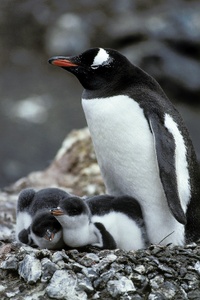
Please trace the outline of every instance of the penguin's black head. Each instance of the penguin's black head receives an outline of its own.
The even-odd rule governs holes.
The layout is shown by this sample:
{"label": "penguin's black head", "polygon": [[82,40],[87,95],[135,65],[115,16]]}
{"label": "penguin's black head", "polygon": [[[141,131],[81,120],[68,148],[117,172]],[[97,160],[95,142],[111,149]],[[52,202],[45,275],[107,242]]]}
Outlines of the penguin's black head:
{"label": "penguin's black head", "polygon": [[49,232],[53,234],[53,235],[57,233],[57,232],[61,230],[61,226],[60,224],[54,216],[47,210],[44,211],[39,213],[34,217],[34,218],[32,222],[31,229],[34,234],[39,237],[43,237],[47,239],[47,233]]}
{"label": "penguin's black head", "polygon": [[83,199],[76,197],[71,197],[69,198],[61,199],[59,203],[59,207],[51,209],[51,214],[55,216],[67,215],[71,217],[78,216],[82,214],[87,215],[89,215],[89,209],[87,205],[84,201]]}
{"label": "penguin's black head", "polygon": [[129,62],[127,58],[115,50],[106,48],[107,49],[99,48],[93,48],[88,50],[77,56],[71,56],[67,57],[61,56],[56,56],[49,59],[49,63],[61,67],[74,74],[78,79],[84,88],[88,90],[96,90],[101,89],[110,85],[118,84],[119,80],[122,85],[122,80],[129,70],[133,65]]}

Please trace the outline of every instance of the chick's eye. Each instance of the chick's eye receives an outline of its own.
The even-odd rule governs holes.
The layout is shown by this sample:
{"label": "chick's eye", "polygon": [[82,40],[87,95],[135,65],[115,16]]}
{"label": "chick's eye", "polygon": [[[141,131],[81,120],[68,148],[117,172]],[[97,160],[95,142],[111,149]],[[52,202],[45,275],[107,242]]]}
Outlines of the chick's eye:
{"label": "chick's eye", "polygon": [[71,209],[71,213],[74,214],[74,215],[78,213],[78,210],[76,208],[72,208],[74,209]]}

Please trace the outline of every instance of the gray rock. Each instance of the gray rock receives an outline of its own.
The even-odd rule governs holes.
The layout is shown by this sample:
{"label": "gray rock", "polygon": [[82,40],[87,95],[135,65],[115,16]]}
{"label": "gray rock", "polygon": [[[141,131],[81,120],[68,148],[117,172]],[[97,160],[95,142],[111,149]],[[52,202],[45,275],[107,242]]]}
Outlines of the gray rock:
{"label": "gray rock", "polygon": [[8,256],[5,261],[2,262],[0,266],[1,269],[8,270],[17,270],[18,268],[18,259],[16,257],[12,256]]}
{"label": "gray rock", "polygon": [[136,289],[132,281],[124,276],[123,275],[120,279],[116,280],[112,280],[108,281],[107,287],[108,291],[112,297],[116,297],[125,293],[132,292],[136,291]]}
{"label": "gray rock", "polygon": [[68,299],[79,300],[83,300],[87,299],[87,295],[84,291],[80,291],[77,284],[77,278],[74,272],[63,270],[57,270],[52,277],[49,285],[47,286],[46,291],[47,293],[50,298],[59,299]]}
{"label": "gray rock", "polygon": [[58,268],[58,266],[49,259],[47,258],[45,258],[41,260],[42,272],[41,282],[46,282],[51,279],[51,278],[54,273]]}
{"label": "gray rock", "polygon": [[146,277],[146,276],[140,274],[134,273],[132,273],[130,277],[131,277],[131,280],[132,278],[136,286],[142,287],[146,287],[149,281]]}
{"label": "gray rock", "polygon": [[92,268],[83,268],[82,271],[83,274],[86,274],[84,275],[92,280],[96,279],[97,277],[98,279],[98,273]]}
{"label": "gray rock", "polygon": [[195,264],[194,268],[200,276],[200,261],[197,261]]}
{"label": "gray rock", "polygon": [[188,293],[188,299],[192,299],[196,300],[200,299],[200,292],[199,287],[198,289],[191,291]]}
{"label": "gray rock", "polygon": [[0,284],[0,293],[6,290],[6,286]]}
{"label": "gray rock", "polygon": [[98,263],[99,262],[99,258],[96,254],[92,253],[89,253],[85,255],[80,261],[80,263],[87,267],[89,267],[93,265],[94,263]]}
{"label": "gray rock", "polygon": [[19,263],[19,268],[18,272],[21,277],[28,283],[32,284],[36,282],[40,279],[42,272],[41,268],[41,264],[40,260],[35,258],[35,257],[30,255],[26,255],[22,262]]}
{"label": "gray rock", "polygon": [[10,240],[10,238],[13,234],[13,231],[14,227],[13,225],[10,229],[8,226],[1,224],[0,225],[0,240]]}
{"label": "gray rock", "polygon": [[45,297],[45,290],[41,290],[43,291],[36,291],[33,293],[27,296],[28,295],[24,296],[23,300],[36,300],[40,299],[44,300],[48,298]]}
{"label": "gray rock", "polygon": [[148,297],[148,300],[167,300],[165,296],[158,292],[153,292],[155,293],[150,293]]}
{"label": "gray rock", "polygon": [[174,299],[175,295],[176,295],[177,291],[178,290],[176,285],[173,283],[167,281],[165,282],[161,285],[159,292],[160,290],[161,294],[165,296],[167,300],[168,299]]}
{"label": "gray rock", "polygon": [[56,251],[52,256],[52,262],[57,263],[59,262],[57,261],[62,261],[63,260],[63,256],[62,251]]}
{"label": "gray rock", "polygon": [[150,284],[153,290],[157,290],[161,287],[160,286],[164,281],[164,279],[162,275],[158,275],[156,276],[150,280]]}
{"label": "gray rock", "polygon": [[139,265],[135,267],[134,270],[135,271],[139,273],[140,274],[144,274],[146,271],[145,267],[143,265]]}
{"label": "gray rock", "polygon": [[80,289],[86,291],[84,292],[90,293],[94,291],[94,289],[91,282],[89,278],[86,277],[81,274],[80,274],[81,276],[76,275],[78,276],[78,285]]}
{"label": "gray rock", "polygon": [[101,274],[101,278],[103,282],[108,282],[108,280],[112,279],[115,275],[116,273],[114,269],[112,268],[111,267],[108,271],[104,272]]}

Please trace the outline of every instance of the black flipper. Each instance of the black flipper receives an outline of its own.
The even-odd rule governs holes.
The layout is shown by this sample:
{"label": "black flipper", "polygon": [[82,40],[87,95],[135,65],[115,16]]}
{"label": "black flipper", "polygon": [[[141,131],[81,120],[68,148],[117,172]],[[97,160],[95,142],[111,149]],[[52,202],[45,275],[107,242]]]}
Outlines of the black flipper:
{"label": "black flipper", "polygon": [[111,249],[109,250],[115,249],[117,248],[116,243],[114,239],[111,234],[107,231],[103,224],[99,222],[97,222],[93,224],[99,229],[99,230],[102,236],[102,238],[103,244],[102,249]]}
{"label": "black flipper", "polygon": [[24,229],[20,231],[18,235],[18,237],[19,241],[25,244],[29,244],[29,234],[30,232],[26,229]]}
{"label": "black flipper", "polygon": [[177,221],[183,224],[186,224],[186,217],[184,212],[182,208],[178,192],[175,164],[175,141],[173,136],[164,125],[162,121],[158,115],[155,114],[149,118],[149,124],[154,137],[154,140],[159,170],[161,180],[167,200],[170,209],[173,215]]}

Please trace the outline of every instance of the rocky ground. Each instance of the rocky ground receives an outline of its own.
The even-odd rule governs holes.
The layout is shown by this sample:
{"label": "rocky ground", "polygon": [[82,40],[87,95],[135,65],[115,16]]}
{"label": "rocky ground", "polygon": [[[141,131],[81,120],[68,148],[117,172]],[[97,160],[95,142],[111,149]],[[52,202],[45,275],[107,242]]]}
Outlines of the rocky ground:
{"label": "rocky ground", "polygon": [[99,299],[121,299],[125,300],[132,299],[138,300],[147,299],[151,300],[156,299],[178,299],[182,300],[191,299],[200,299],[200,288],[199,284],[200,266],[199,258],[200,254],[200,245],[193,244],[185,247],[176,247],[172,249],[170,247],[152,246],[148,249],[144,250],[125,252],[121,250],[110,251],[106,250],[98,252],[78,252],[77,250],[63,251],[35,250],[29,247],[8,244],[1,247],[1,256],[0,291],[1,299],[24,299],[28,300],[35,299],[68,299],[72,300]]}
{"label": "rocky ground", "polygon": [[184,247],[176,247],[153,245],[147,249],[136,251],[107,250],[99,251],[93,248],[54,251],[43,249],[36,249],[16,243],[14,238],[15,218],[15,207],[18,193],[22,189],[30,186],[38,189],[48,186],[57,186],[79,195],[103,193],[104,188],[93,150],[88,129],[74,131],[66,138],[52,163],[46,170],[29,174],[4,190],[0,194],[0,298],[4,300],[11,299],[11,300],[64,299],[68,300],[101,299],[141,300],[146,299],[150,300],[181,299],[200,299],[200,243],[188,245]]}

